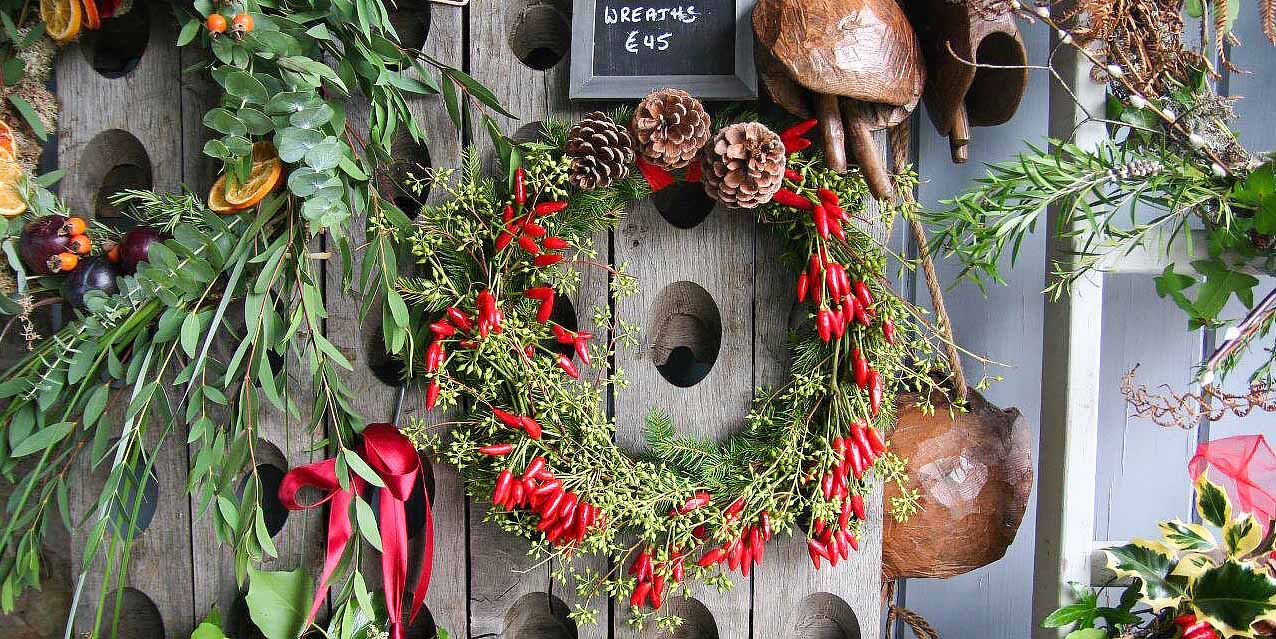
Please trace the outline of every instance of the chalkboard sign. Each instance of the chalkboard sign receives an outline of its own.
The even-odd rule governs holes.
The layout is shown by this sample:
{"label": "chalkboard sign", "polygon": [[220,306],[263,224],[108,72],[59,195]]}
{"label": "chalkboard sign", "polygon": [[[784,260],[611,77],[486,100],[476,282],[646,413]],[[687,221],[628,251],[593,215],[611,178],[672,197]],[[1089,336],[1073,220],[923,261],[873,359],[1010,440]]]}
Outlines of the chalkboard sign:
{"label": "chalkboard sign", "polygon": [[753,36],[750,19],[753,0],[574,0],[570,95],[574,99],[623,99],[640,98],[657,89],[667,87],[679,88],[704,99],[752,99],[757,97],[757,82],[753,59]]}

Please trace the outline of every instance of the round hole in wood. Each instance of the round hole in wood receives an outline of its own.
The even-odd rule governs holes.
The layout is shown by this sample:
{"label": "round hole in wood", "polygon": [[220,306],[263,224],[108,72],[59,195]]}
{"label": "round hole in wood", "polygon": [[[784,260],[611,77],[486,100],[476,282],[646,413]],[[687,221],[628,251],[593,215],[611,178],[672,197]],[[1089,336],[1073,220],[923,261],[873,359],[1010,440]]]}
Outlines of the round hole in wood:
{"label": "round hole in wood", "polygon": [[652,194],[652,201],[654,205],[667,222],[679,229],[691,229],[703,222],[714,209],[716,203],[706,194],[702,185],[698,183],[680,181]]}
{"label": "round hole in wood", "polygon": [[[432,500],[435,493],[434,478],[432,467],[428,460],[418,454],[422,466],[424,482],[419,481],[414,484],[410,497],[405,503],[405,517],[409,539],[416,539],[420,531],[424,528],[425,518],[425,495],[429,494]],[[382,488],[372,487],[368,496],[370,505],[379,522],[380,516],[380,496]]]}
{"label": "round hole in wood", "polygon": [[[115,497],[111,502],[108,516],[119,534],[125,534],[129,529],[129,522],[133,522],[134,535],[139,536],[148,529],[155,515],[158,503],[160,486],[154,465],[146,474],[146,462],[142,460],[134,463],[120,477],[120,486]],[[106,484],[111,470],[118,438],[110,440],[107,447],[106,460],[93,471],[92,480],[99,489]]]}
{"label": "round hole in wood", "polygon": [[124,77],[137,68],[147,47],[150,34],[151,18],[149,5],[140,2],[134,9],[118,17],[102,19],[100,30],[85,30],[80,41],[81,51],[88,64],[102,76],[108,78]]}
{"label": "round hole in wood", "polygon": [[129,132],[121,129],[110,129],[97,134],[87,145],[80,164],[87,185],[96,185],[91,206],[95,217],[105,220],[121,217],[119,209],[110,202],[111,196],[125,189],[151,189],[153,185],[153,167],[147,151],[139,139]]}
{"label": "round hole in wood", "polygon": [[718,308],[711,295],[696,283],[681,280],[665,287],[658,295],[649,314],[647,332],[650,337],[650,357],[660,374],[673,385],[684,388],[694,386],[708,375],[716,362],[721,345],[722,323]]}
{"label": "round hole in wood", "polygon": [[399,37],[399,42],[404,48],[416,51],[421,50],[428,36],[431,25],[430,2],[406,0],[398,0],[389,12],[390,23]]}
{"label": "round hole in wood", "polygon": [[575,624],[570,620],[568,607],[556,596],[543,592],[533,592],[525,595],[516,601],[505,614],[505,632],[500,636],[512,639],[576,639],[578,635]]}
{"label": "round hole in wood", "polygon": [[856,615],[847,603],[839,597],[829,593],[820,592],[809,595],[799,603],[786,639],[860,639],[861,629]]}
{"label": "round hole in wood", "polygon": [[396,387],[403,383],[406,371],[403,361],[388,354],[385,347],[383,321],[390,321],[389,317],[383,315],[379,306],[375,306],[369,313],[364,323],[360,334],[364,336],[364,353],[365,363],[375,378],[384,384]]}
{"label": "round hole in wood", "polygon": [[114,636],[125,637],[162,637],[166,636],[162,617],[155,603],[145,593],[133,588],[127,587],[108,594],[104,602],[102,621],[102,628],[106,630],[105,634],[111,634],[110,629],[115,628]]}
{"label": "round hole in wood", "polygon": [[393,137],[391,144],[392,160],[381,182],[382,192],[392,194],[393,203],[410,218],[415,218],[431,192],[427,182],[419,195],[408,188],[408,180],[417,181],[425,177],[431,162],[429,151],[425,144],[412,139],[411,135],[401,127]]}
{"label": "round hole in wood", "polygon": [[716,624],[711,613],[705,605],[693,598],[684,598],[678,597],[666,601],[661,613],[681,617],[684,623],[671,630],[662,629],[653,623],[648,625],[640,636],[641,639],[718,639],[719,635]]}
{"label": "round hole in wood", "polygon": [[518,128],[511,137],[514,142],[521,144],[540,141],[544,133],[544,121],[535,121],[523,125]]}
{"label": "round hole in wood", "polygon": [[[550,322],[556,323],[573,332],[577,331],[579,326],[576,310],[570,298],[561,294],[556,294],[553,309],[550,316]],[[575,350],[573,344],[559,344],[555,338],[551,337],[542,343],[543,347],[557,353],[566,355],[570,358],[575,358]]]}
{"label": "round hole in wood", "polygon": [[[254,448],[253,456],[257,463],[255,467],[259,483],[258,501],[267,530],[271,537],[277,536],[287,522],[289,512],[278,498],[278,491],[288,465],[285,457],[278,447],[267,441],[258,439]],[[241,497],[250,478],[247,472],[241,480],[236,494]]]}
{"label": "round hole in wood", "polygon": [[514,55],[525,65],[533,70],[544,71],[552,68],[559,64],[569,51],[571,33],[570,16],[553,5],[541,3],[527,4],[515,17],[509,30],[509,44]]}

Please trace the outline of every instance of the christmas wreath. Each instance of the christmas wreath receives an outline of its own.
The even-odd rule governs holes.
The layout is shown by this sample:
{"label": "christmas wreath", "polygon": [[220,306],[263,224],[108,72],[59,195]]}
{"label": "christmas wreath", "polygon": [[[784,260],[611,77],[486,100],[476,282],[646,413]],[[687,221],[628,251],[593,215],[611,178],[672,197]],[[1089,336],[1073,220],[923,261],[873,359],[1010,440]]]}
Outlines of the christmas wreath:
{"label": "christmas wreath", "polygon": [[[806,149],[810,121],[776,133],[747,113],[725,113],[714,123],[698,102],[681,91],[663,90],[650,95],[633,112],[591,113],[574,125],[551,119],[538,141],[520,144],[496,137],[501,179],[486,178],[474,151],[466,153],[463,167],[414,177],[413,188],[445,192],[444,203],[424,207],[411,226],[397,229],[396,241],[413,256],[419,276],[399,278],[394,288],[421,323],[413,332],[424,354],[409,361],[409,375],[427,386],[426,405],[452,411],[441,426],[419,419],[404,430],[410,438],[462,470],[468,493],[493,505],[489,516],[510,532],[533,539],[533,551],[563,561],[556,574],[586,601],[601,594],[626,597],[640,625],[695,579],[728,588],[730,570],[745,576],[764,556],[771,535],[802,529],[813,566],[836,565],[856,548],[865,497],[874,481],[903,482],[905,461],[888,452],[887,434],[893,423],[897,390],[933,390],[942,361],[932,356],[939,342],[918,310],[893,294],[883,274],[888,256],[868,227],[911,213],[913,204],[881,203],[880,213],[866,208],[867,185],[859,172],[834,173]],[[603,385],[625,388],[623,374],[607,366],[617,349],[638,347],[637,329],[599,304],[592,319],[606,334],[579,331],[553,320],[555,301],[574,292],[581,276],[573,267],[606,269],[613,298],[632,294],[640,284],[621,267],[596,263],[590,238],[617,225],[625,206],[678,179],[702,182],[707,194],[743,215],[757,215],[786,246],[788,263],[800,271],[794,294],[812,320],[791,335],[792,359],[790,380],[758,395],[741,431],[720,446],[676,434],[676,416],[653,412],[646,421],[647,451],[637,456],[614,443],[615,426],[604,411]],[[573,567],[570,558],[598,552],[609,557],[617,570],[605,573]],[[907,517],[915,505],[907,489],[891,506],[898,517]],[[597,608],[581,604],[570,614],[577,623],[592,623]],[[898,189],[910,191],[914,176],[896,175]]]}

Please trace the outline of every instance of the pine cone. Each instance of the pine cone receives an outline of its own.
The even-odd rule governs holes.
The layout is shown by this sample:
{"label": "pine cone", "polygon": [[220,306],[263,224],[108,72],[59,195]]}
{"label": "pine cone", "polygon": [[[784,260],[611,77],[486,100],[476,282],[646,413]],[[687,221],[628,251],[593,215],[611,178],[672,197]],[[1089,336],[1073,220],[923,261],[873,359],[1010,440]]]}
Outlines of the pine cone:
{"label": "pine cone", "polygon": [[730,208],[751,209],[769,202],[781,186],[786,163],[784,147],[778,135],[759,122],[736,123],[719,131],[702,159],[702,181],[709,196]]}
{"label": "pine cone", "polygon": [[684,91],[676,89],[661,89],[647,96],[636,108],[631,124],[631,129],[637,144],[637,151],[650,163],[668,170],[683,168],[691,163],[710,137],[711,119],[699,100]]}
{"label": "pine cone", "polygon": [[616,123],[602,111],[586,114],[583,119],[569,130],[565,154],[571,159],[569,178],[574,185],[583,190],[608,187],[614,182],[625,178],[634,159],[631,136],[627,130]]}

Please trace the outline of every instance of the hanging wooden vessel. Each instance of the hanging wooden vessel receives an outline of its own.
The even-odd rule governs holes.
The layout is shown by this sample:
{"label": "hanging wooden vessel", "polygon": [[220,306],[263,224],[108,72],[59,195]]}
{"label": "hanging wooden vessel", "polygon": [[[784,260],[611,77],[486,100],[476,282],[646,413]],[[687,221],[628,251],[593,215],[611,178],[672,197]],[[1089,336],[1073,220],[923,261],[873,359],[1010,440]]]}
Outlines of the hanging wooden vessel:
{"label": "hanging wooden vessel", "polygon": [[[981,10],[970,7],[972,3],[947,0],[910,0],[909,14],[924,50],[929,78],[924,97],[932,121],[941,135],[949,137],[953,162],[964,164],[969,158],[970,127],[1001,125],[1013,116],[1026,90],[1028,78],[1026,50],[1013,15],[1009,11]],[[993,68],[972,66],[970,62],[981,64],[1015,68]]]}
{"label": "hanging wooden vessel", "polygon": [[[899,397],[899,423],[890,436],[891,451],[908,460],[908,471],[914,487],[920,491],[920,511],[902,523],[887,515],[884,530],[883,571],[888,578],[946,578],[968,572],[1001,558],[1015,537],[1027,505],[1033,482],[1030,426],[1016,408],[1003,410],[989,403],[975,391],[968,392],[969,411],[950,418],[947,399],[935,394],[933,414],[925,414],[915,407],[915,397]],[[893,484],[886,485],[885,498],[898,497],[898,488]]]}
{"label": "hanging wooden vessel", "polygon": [[926,75],[919,44],[907,19],[894,0],[759,0],[752,11],[759,71],[765,87],[776,102],[800,117],[817,117],[821,122],[827,166],[841,173],[847,168],[845,149],[848,134],[851,148],[875,197],[894,200],[895,192],[883,159],[871,137],[872,131],[891,126],[909,117],[921,97]]}

